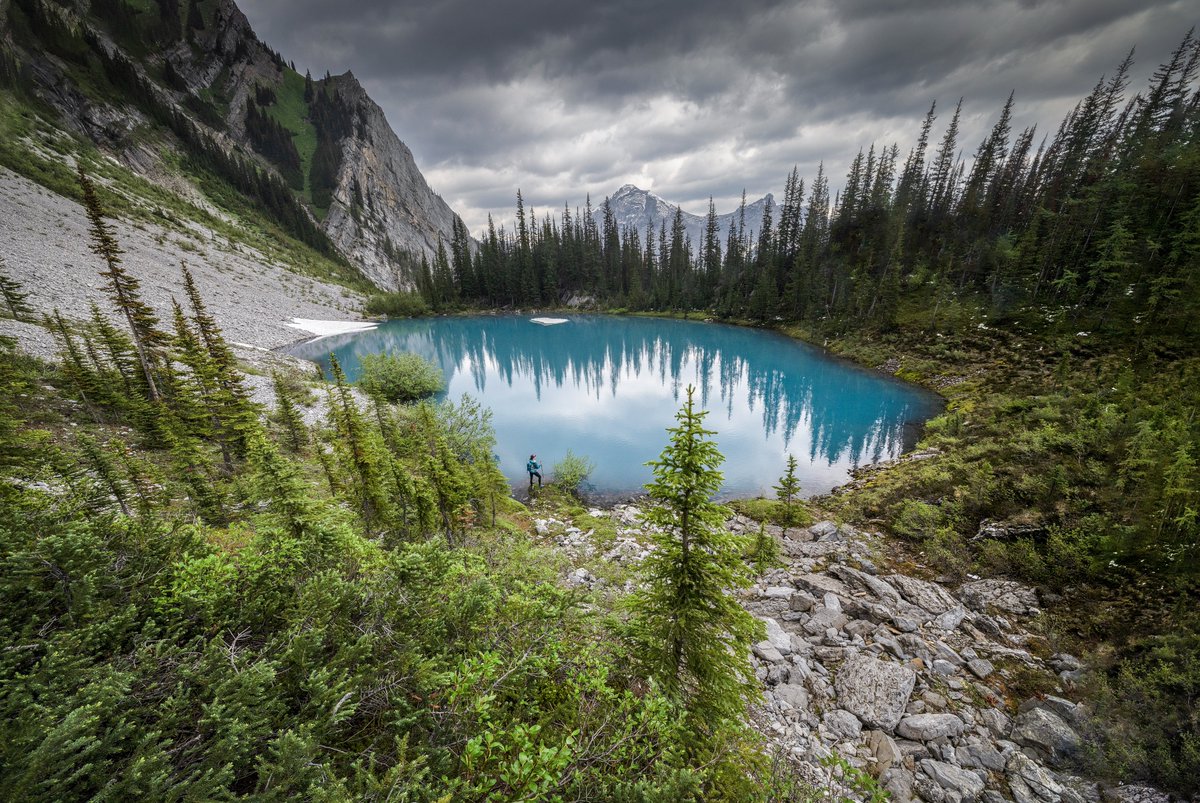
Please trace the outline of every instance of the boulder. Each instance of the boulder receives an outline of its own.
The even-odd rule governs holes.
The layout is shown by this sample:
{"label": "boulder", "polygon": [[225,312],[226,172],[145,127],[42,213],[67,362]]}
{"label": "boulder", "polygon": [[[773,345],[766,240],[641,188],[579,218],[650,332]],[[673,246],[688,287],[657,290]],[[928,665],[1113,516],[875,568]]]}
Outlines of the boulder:
{"label": "boulder", "polygon": [[752,646],[752,652],[765,662],[772,664],[780,663],[784,661],[783,655],[772,645],[770,641],[761,641]]}
{"label": "boulder", "polygon": [[994,667],[990,661],[982,658],[975,658],[967,662],[967,667],[969,671],[981,680],[985,679],[993,673]]}
{"label": "boulder", "polygon": [[808,531],[816,541],[823,538],[827,538],[837,533],[838,529],[837,525],[831,521],[826,520],[817,523],[809,527]]}
{"label": "boulder", "polygon": [[955,737],[963,733],[967,726],[957,715],[946,713],[930,713],[906,716],[899,723],[895,732],[902,737],[918,741],[926,742],[945,737]]}
{"label": "boulder", "polygon": [[902,767],[897,765],[883,772],[879,780],[884,789],[890,794],[890,798],[893,803],[911,803],[913,796],[914,777],[912,773]]}
{"label": "boulder", "polygon": [[903,575],[889,575],[885,579],[898,590],[905,600],[935,616],[945,613],[960,606],[958,600],[939,585]]}
{"label": "boulder", "polygon": [[804,686],[796,684],[780,684],[771,691],[777,699],[787,703],[794,709],[804,711],[808,710],[809,706],[809,696],[807,691]]}
{"label": "boulder", "polygon": [[869,726],[887,731],[894,729],[903,715],[916,680],[916,674],[909,668],[859,653],[847,659],[837,672],[835,683],[838,706],[852,713]]}
{"label": "boulder", "polygon": [[981,522],[976,534],[972,537],[971,541],[982,541],[989,540],[1010,541],[1022,538],[1039,538],[1046,534],[1045,527],[1039,524],[1005,521],[985,520]]}
{"label": "boulder", "polygon": [[987,613],[992,610],[1015,615],[1028,615],[1037,612],[1039,603],[1036,594],[1032,588],[1013,581],[990,579],[985,579],[966,583],[958,589],[958,596],[970,608],[981,613]]}
{"label": "boulder", "polygon": [[1015,801],[1019,803],[1057,803],[1063,799],[1064,787],[1056,781],[1049,772],[1020,751],[1015,751],[1008,760],[1005,770],[1006,778]]}
{"label": "boulder", "polygon": [[822,718],[822,724],[828,732],[834,736],[838,741],[856,741],[860,736],[862,729],[862,723],[850,712],[840,709],[836,709],[825,714]]}
{"label": "boulder", "polygon": [[1080,745],[1080,737],[1058,714],[1043,708],[1032,708],[1018,715],[1014,723],[1010,737],[1015,743],[1037,750],[1051,761],[1056,763],[1078,752]]}
{"label": "boulder", "polygon": [[866,745],[873,755],[874,774],[879,777],[889,770],[892,766],[900,764],[903,757],[895,741],[887,734],[879,730],[872,730],[867,732]]}
{"label": "boulder", "polygon": [[781,655],[786,656],[792,652],[791,643],[791,636],[785,632],[777,620],[767,617],[763,617],[762,620],[765,625],[767,640]]}
{"label": "boulder", "polygon": [[956,748],[955,755],[957,763],[963,767],[983,769],[988,771],[1001,772],[1005,770],[1006,762],[1004,755],[993,746],[985,743],[972,743]]}
{"label": "boulder", "polygon": [[922,797],[934,803],[971,803],[980,799],[985,787],[984,781],[973,771],[960,768],[946,762],[929,759],[924,759],[919,762],[919,768],[916,778],[916,788]]}
{"label": "boulder", "polygon": [[900,593],[890,584],[884,580],[844,565],[835,565],[829,569],[829,573],[851,586],[861,589],[888,603],[895,604],[901,601]]}

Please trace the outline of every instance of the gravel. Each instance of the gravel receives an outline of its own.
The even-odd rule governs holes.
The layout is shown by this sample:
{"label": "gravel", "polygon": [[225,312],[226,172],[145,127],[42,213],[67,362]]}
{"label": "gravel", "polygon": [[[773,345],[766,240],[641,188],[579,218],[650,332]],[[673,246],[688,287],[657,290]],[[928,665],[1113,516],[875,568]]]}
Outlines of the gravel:
{"label": "gravel", "polygon": [[[125,268],[140,280],[143,297],[160,315],[166,328],[170,325],[172,296],[186,304],[180,262],[186,261],[211,314],[220,322],[227,340],[272,349],[303,339],[302,333],[284,324],[294,317],[325,320],[360,320],[363,297],[349,289],[297,275],[244,245],[231,243],[211,230],[197,228],[192,237],[148,223],[113,220]],[[90,251],[86,216],[81,206],[6,169],[0,170],[0,253],[7,263],[3,270],[29,293],[28,301],[40,314],[58,308],[66,318],[88,318],[93,300],[107,313],[111,305],[103,294],[102,262]],[[31,330],[4,322],[0,333],[18,337],[22,348],[39,356],[53,356],[49,341],[31,337]]]}

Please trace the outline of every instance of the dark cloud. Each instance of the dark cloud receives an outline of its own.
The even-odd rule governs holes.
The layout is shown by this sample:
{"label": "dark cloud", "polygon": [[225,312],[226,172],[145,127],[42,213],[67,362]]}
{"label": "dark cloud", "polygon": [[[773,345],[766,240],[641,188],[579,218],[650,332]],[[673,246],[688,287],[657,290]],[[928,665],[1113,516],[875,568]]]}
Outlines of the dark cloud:
{"label": "dark cloud", "polygon": [[906,153],[929,103],[937,99],[941,126],[962,96],[962,149],[969,154],[991,126],[1010,91],[1016,91],[1016,128],[1037,123],[1041,132],[1052,132],[1065,112],[1136,45],[1138,58],[1134,90],[1200,17],[1189,2],[1113,0],[826,0],[815,2],[691,0],[573,3],[542,0],[395,2],[384,0],[241,0],[259,36],[315,74],[352,69],[383,108],[432,184],[478,232],[493,212],[498,224],[511,218],[517,187],[540,214],[583,203],[586,192],[597,202],[625,182],[637,183],[702,214],[713,195],[721,212],[735,205],[744,187],[753,198],[780,189],[793,164],[809,179],[823,160],[836,186],[857,149],[896,143]]}

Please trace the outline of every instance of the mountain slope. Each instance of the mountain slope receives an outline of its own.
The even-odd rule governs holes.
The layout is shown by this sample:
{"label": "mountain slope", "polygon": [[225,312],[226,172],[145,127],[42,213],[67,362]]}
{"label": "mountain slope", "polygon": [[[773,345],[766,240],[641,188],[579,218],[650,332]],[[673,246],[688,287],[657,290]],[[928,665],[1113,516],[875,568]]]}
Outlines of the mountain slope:
{"label": "mountain slope", "polygon": [[314,80],[298,75],[280,55],[258,40],[244,15],[231,0],[204,0],[182,4],[175,0],[102,0],[53,3],[43,0],[0,0],[0,84],[15,90],[57,126],[87,139],[142,177],[186,195],[201,196],[236,216],[227,203],[232,191],[266,213],[288,235],[338,260],[348,261],[375,286],[390,289],[411,286],[420,257],[434,255],[439,239],[449,241],[466,230],[447,204],[430,189],[408,150],[389,126],[384,115],[351,74]]}
{"label": "mountain slope", "polygon": [[[631,184],[625,184],[607,199],[619,230],[635,230],[644,235],[649,227],[656,237],[664,223],[669,234],[678,206],[649,191],[641,189]],[[757,230],[761,225],[764,209],[768,204],[774,207],[774,196],[769,194],[745,206],[744,226],[747,233]],[[702,240],[706,217],[682,211],[682,219],[685,230],[695,248]],[[734,211],[716,216],[719,227],[719,239],[724,247],[731,224],[740,225],[741,210]],[[604,209],[602,204],[592,211],[597,227],[602,229],[604,220]]]}

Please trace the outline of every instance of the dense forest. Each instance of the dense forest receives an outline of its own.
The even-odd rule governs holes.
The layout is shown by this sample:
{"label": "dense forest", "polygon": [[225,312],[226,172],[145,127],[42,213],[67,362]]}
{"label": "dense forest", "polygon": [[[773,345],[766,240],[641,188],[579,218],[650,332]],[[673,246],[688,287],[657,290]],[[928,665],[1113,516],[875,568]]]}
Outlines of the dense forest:
{"label": "dense forest", "polygon": [[895,321],[901,296],[920,293],[932,302],[931,328],[941,307],[970,296],[991,321],[1034,317],[1075,327],[1134,333],[1192,334],[1200,297],[1196,228],[1200,215],[1200,166],[1196,153],[1198,48],[1190,34],[1142,92],[1126,100],[1132,55],[1082,99],[1051,136],[1010,129],[1014,100],[1011,95],[988,135],[965,162],[959,135],[960,104],[950,112],[941,140],[932,140],[939,112],[932,106],[904,160],[897,146],[872,147],[855,158],[841,190],[831,199],[829,178],[821,171],[808,183],[793,170],[778,207],[767,206],[760,221],[740,218],[722,238],[711,203],[702,242],[690,243],[679,220],[645,232],[619,230],[605,200],[597,217],[592,207],[537,219],[518,194],[514,230],[490,228],[476,253],[463,231],[428,268],[421,292],[438,307],[460,302],[485,306],[555,304],[571,296],[590,295],[609,305],[638,310],[705,310],[720,316],[757,320],[838,321],[840,326],[887,326]]}

